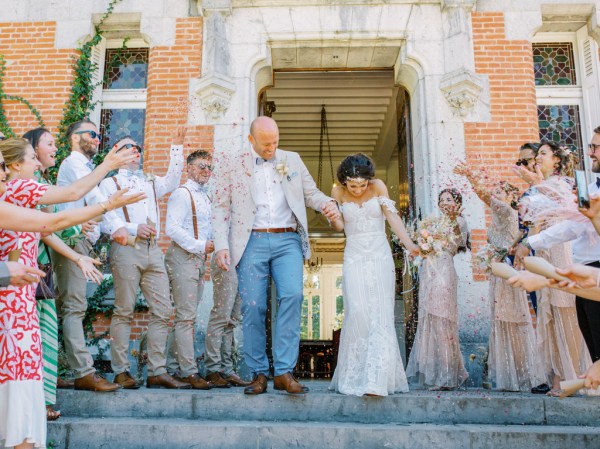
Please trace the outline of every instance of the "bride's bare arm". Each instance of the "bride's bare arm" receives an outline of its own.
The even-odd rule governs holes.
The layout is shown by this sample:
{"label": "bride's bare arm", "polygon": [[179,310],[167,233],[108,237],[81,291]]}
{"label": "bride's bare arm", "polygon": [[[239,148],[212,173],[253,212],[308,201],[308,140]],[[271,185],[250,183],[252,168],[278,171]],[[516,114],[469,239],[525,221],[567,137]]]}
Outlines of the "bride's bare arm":
{"label": "bride's bare arm", "polygon": [[387,199],[391,204],[382,204],[382,210],[392,230],[406,249],[413,255],[419,255],[419,248],[411,239],[398,213],[398,212],[389,198],[387,188],[381,180],[373,180],[373,183],[376,189],[378,196]]}
{"label": "bride's bare arm", "polygon": [[[333,229],[338,232],[342,232],[344,229],[344,223],[342,214],[340,213],[338,218],[334,220],[330,220],[330,223]],[[342,203],[342,191],[340,187],[337,186],[332,189],[331,197],[337,201],[338,205]]]}

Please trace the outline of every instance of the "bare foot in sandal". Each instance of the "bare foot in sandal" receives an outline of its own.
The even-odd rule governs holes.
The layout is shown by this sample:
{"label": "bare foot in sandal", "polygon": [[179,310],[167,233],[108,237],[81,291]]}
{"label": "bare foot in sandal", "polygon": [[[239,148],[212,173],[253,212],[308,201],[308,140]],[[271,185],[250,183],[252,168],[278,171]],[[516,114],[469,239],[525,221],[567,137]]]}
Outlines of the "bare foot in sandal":
{"label": "bare foot in sandal", "polygon": [[47,415],[47,420],[50,421],[54,421],[60,418],[61,414],[61,412],[53,409],[54,408],[50,405],[46,405]]}

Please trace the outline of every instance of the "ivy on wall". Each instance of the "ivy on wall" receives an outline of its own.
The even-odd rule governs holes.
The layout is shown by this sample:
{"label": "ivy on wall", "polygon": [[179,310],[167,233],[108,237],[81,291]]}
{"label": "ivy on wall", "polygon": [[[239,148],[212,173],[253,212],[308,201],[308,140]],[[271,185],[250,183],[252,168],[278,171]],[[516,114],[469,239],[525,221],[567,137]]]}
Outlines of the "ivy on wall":
{"label": "ivy on wall", "polygon": [[55,157],[56,165],[49,171],[50,180],[55,181],[60,163],[69,155],[69,144],[66,133],[70,124],[88,117],[90,112],[95,108],[96,104],[93,100],[93,94],[97,86],[94,80],[94,74],[99,69],[98,64],[93,61],[92,54],[93,48],[99,44],[103,36],[102,25],[112,13],[115,6],[123,0],[111,0],[105,12],[95,27],[95,34],[91,39],[78,48],[79,56],[74,60],[73,67],[74,76],[71,85],[71,91],[69,97],[63,109],[63,116],[58,128],[58,134],[56,142],[57,152]]}

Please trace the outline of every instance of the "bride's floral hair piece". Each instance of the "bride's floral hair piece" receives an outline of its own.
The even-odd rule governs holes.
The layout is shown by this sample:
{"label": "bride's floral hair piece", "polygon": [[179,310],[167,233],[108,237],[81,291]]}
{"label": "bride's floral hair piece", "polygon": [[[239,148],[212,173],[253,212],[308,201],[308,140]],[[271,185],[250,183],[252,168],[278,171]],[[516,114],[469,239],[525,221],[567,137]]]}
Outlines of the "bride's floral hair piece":
{"label": "bride's floral hair piece", "polygon": [[345,158],[340,164],[337,170],[337,178],[340,183],[345,186],[348,180],[360,182],[373,179],[375,175],[375,165],[371,158],[362,153],[356,153],[358,154],[351,155]]}

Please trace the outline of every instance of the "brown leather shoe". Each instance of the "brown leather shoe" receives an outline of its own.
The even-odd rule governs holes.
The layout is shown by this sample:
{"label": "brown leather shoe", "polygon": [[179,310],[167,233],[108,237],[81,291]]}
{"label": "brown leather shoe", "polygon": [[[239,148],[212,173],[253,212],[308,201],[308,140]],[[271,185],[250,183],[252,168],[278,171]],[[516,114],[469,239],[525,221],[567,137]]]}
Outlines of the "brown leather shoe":
{"label": "brown leather shoe", "polygon": [[57,382],[57,388],[60,389],[72,389],[76,386],[73,380],[67,380],[60,377],[58,377]]}
{"label": "brown leather shoe", "polygon": [[128,370],[115,376],[114,382],[120,385],[125,389],[139,389],[143,383],[132,377]]}
{"label": "brown leather shoe", "polygon": [[206,379],[213,387],[218,388],[229,388],[230,386],[229,382],[223,377],[221,373],[217,372],[214,372],[207,375]]}
{"label": "brown leather shoe", "polygon": [[190,388],[201,390],[208,390],[212,388],[212,385],[203,378],[198,374],[194,374],[189,376],[177,379],[192,386]]}
{"label": "brown leather shoe", "polygon": [[256,395],[265,393],[267,390],[267,377],[263,374],[255,375],[252,381],[244,390],[244,394],[251,395]]}
{"label": "brown leather shoe", "polygon": [[310,390],[306,387],[301,384],[295,379],[291,373],[286,373],[279,376],[274,376],[274,389],[279,390],[284,390],[291,394],[305,394]]}
{"label": "brown leather shoe", "polygon": [[180,381],[174,378],[165,372],[164,374],[155,376],[148,376],[146,382],[146,388],[155,388],[178,389],[190,389],[192,388],[191,384],[186,382]]}
{"label": "brown leather shoe", "polygon": [[230,386],[237,387],[245,387],[251,384],[250,383],[250,382],[245,381],[239,377],[236,373],[230,373],[232,374],[228,375],[221,374],[224,380],[228,382]]}
{"label": "brown leather shoe", "polygon": [[101,392],[109,392],[118,390],[122,387],[115,383],[110,382],[103,377],[99,373],[95,372],[87,375],[74,381],[74,386],[75,390],[85,390]]}

